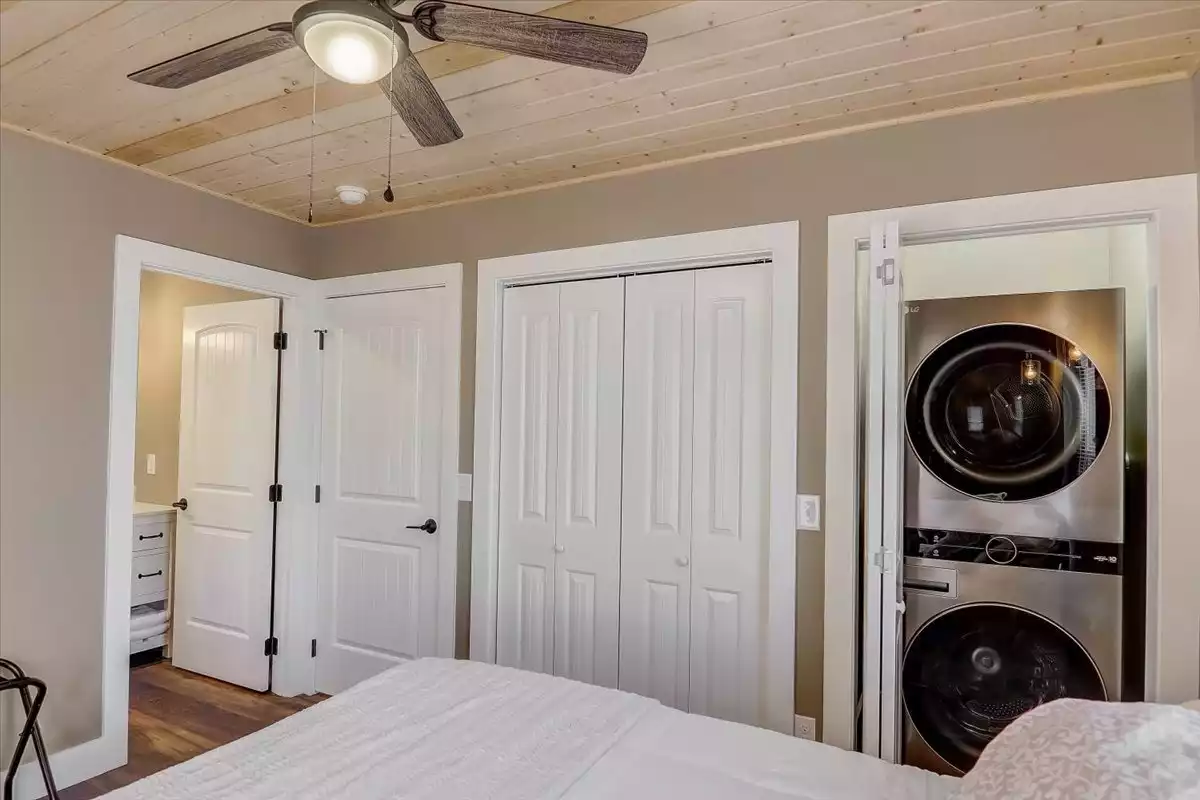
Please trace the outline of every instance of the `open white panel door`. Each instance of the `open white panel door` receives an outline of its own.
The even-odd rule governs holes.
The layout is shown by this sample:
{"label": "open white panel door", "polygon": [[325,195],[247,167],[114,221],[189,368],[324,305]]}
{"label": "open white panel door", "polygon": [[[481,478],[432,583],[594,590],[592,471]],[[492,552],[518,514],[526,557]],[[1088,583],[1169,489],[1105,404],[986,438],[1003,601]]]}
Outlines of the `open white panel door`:
{"label": "open white panel door", "polygon": [[905,442],[903,429],[904,331],[902,279],[898,222],[873,225],[870,246],[867,395],[866,400],[865,493],[864,582],[862,751],[894,763],[901,759],[902,701],[900,691],[900,667],[903,654],[903,601],[902,578],[903,552],[903,463]]}
{"label": "open white panel door", "polygon": [[188,507],[178,514],[176,537],[172,661],[175,666],[259,691],[268,689],[270,662],[264,644],[270,635],[273,556],[273,504],[269,498],[275,475],[278,356],[273,339],[280,326],[280,302],[275,298],[185,308],[184,313],[179,456],[179,492]]}
{"label": "open white panel door", "polygon": [[319,517],[320,575],[316,686],[320,692],[335,693],[405,660],[437,653],[438,595],[442,454],[443,318],[447,290],[441,287],[327,299]]}

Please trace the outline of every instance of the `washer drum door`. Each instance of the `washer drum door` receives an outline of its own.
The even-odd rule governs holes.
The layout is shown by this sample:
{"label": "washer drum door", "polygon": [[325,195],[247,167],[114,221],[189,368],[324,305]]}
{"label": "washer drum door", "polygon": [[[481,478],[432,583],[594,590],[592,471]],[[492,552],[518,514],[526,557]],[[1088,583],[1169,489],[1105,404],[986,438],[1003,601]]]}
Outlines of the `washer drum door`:
{"label": "washer drum door", "polygon": [[1023,501],[1049,495],[1071,484],[1094,463],[1108,436],[1111,412],[1106,383],[1089,357],[1071,341],[1036,326],[1008,323],[980,326],[952,337],[931,351],[912,374],[906,397],[906,428],[913,452],[932,475],[953,489],[976,498],[999,502]]}
{"label": "washer drum door", "polygon": [[905,653],[902,675],[904,703],[912,726],[930,749],[955,769],[964,773],[973,766],[985,746],[1018,716],[1046,702],[1066,697],[1107,700],[1101,673],[1083,646],[1063,628],[1032,611],[1004,604],[976,603],[954,607],[933,617],[915,633]]}

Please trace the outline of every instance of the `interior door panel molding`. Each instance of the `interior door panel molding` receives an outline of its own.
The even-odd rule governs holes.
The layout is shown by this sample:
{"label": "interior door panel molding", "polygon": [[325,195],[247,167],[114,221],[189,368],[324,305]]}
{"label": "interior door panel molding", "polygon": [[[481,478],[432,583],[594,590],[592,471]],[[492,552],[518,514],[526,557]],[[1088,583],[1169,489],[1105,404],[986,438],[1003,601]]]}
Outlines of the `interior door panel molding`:
{"label": "interior door panel molding", "polygon": [[[454,554],[458,542],[459,444],[462,267],[460,263],[399,270],[318,281],[121,235],[115,241],[105,536],[101,733],[98,737],[50,756],[60,787],[66,787],[126,764],[128,753],[128,639],[132,565],[133,473],[141,271],[156,271],[281,298],[287,330],[302,335],[321,328],[321,306],[324,298],[438,286],[447,287],[449,300],[445,308],[446,346],[444,414],[447,422],[441,444],[447,505],[438,521],[445,529],[442,547]],[[311,644],[316,632],[315,586],[318,573],[316,561],[317,493],[297,490],[280,503],[276,551],[275,632],[280,648],[273,665],[273,691],[285,697],[313,692],[315,677]],[[291,347],[283,351],[279,483],[298,487],[318,485],[319,394],[321,385],[318,337],[295,336]],[[36,765],[24,765],[17,777],[17,797],[36,797],[41,787]],[[449,624],[439,619],[438,649],[448,655],[455,651],[456,633],[452,615]],[[453,569],[438,590],[453,609]]]}
{"label": "interior door panel molding", "polygon": [[[796,505],[798,298],[799,222],[788,222],[681,235],[479,261],[478,274],[470,652],[472,659],[493,662],[498,658],[497,616],[501,548],[499,543],[501,459],[501,374],[505,336],[509,323],[502,311],[506,289],[518,286],[544,291],[561,282],[767,262],[770,348],[763,365],[772,379],[761,417],[770,423],[768,474],[761,476],[769,486],[765,532],[768,539],[767,573],[761,591],[768,610],[762,636],[763,667],[758,676],[762,725],[789,733],[793,725],[795,655]],[[658,614],[655,624],[670,627],[662,616],[672,604],[662,586],[648,587]],[[670,528],[677,516],[661,504],[649,513]],[[719,372],[730,375],[732,353],[722,353]],[[731,309],[720,318],[724,327],[738,320]],[[656,424],[671,424],[670,411],[664,409]],[[670,385],[660,388],[666,397],[680,388]],[[667,336],[670,320],[662,320],[662,334]],[[691,602],[676,593],[674,603]],[[664,462],[655,469],[664,470],[670,466]],[[714,702],[733,702],[723,696]],[[671,347],[664,341],[662,355]]]}

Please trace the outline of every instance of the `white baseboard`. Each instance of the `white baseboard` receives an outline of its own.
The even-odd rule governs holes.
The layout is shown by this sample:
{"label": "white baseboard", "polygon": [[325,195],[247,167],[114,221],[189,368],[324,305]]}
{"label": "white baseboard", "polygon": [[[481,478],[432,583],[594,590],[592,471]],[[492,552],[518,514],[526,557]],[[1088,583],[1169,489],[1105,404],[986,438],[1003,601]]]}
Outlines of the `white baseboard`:
{"label": "white baseboard", "polygon": [[[121,766],[127,762],[127,740],[111,735],[91,740],[51,755],[50,760],[56,786],[61,790]],[[46,792],[38,763],[34,761],[23,764],[16,777],[14,789],[14,800],[35,800],[46,796]],[[32,751],[32,743],[27,748]]]}

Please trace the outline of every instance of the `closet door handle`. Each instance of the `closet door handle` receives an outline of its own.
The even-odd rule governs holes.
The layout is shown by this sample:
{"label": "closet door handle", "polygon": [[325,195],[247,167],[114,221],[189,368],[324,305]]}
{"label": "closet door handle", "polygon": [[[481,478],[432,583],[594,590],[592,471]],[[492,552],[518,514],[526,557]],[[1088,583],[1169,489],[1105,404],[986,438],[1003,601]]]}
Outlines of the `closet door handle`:
{"label": "closet door handle", "polygon": [[553,552],[557,554],[561,554],[565,552],[565,546],[556,544],[553,548]]}
{"label": "closet door handle", "polygon": [[686,556],[681,556],[676,558],[676,562],[678,566],[683,567],[687,567],[690,563],[690,559]]}
{"label": "closet door handle", "polygon": [[163,570],[161,569],[155,572],[146,574],[138,573],[138,578],[141,579],[152,577],[160,576],[163,574]]}
{"label": "closet door handle", "polygon": [[421,530],[429,534],[434,534],[438,528],[436,521],[430,518],[420,525],[410,525],[406,526],[406,529]]}
{"label": "closet door handle", "polygon": [[164,532],[159,533],[154,535],[139,535],[139,540],[158,539],[164,537]]}

